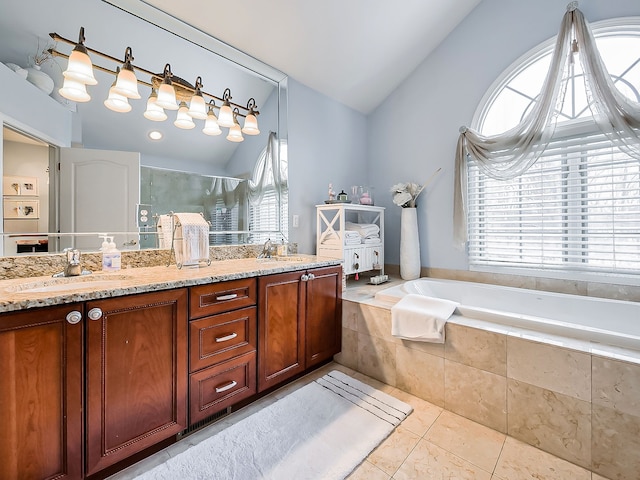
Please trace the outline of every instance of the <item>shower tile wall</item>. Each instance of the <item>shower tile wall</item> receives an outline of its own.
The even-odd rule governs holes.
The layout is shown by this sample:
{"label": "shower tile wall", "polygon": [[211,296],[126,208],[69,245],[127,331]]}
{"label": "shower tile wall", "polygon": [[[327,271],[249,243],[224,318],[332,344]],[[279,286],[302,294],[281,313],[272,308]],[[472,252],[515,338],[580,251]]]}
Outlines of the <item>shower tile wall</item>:
{"label": "shower tile wall", "polygon": [[391,336],[391,315],[389,309],[344,299],[343,304],[342,352],[334,358],[337,362],[419,397],[441,407],[588,469],[607,478],[637,480],[640,469],[640,365],[489,331],[447,323],[445,345],[401,340]]}

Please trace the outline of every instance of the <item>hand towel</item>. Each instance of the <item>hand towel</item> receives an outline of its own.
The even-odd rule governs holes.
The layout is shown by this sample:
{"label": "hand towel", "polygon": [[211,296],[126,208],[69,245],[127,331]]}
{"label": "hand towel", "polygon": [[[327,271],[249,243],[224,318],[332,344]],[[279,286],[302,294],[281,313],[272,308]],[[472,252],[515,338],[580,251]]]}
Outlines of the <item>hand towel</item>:
{"label": "hand towel", "polygon": [[202,215],[195,213],[177,213],[173,215],[179,223],[176,232],[176,237],[174,243],[176,262],[186,266],[196,264],[209,258],[209,225]]}
{"label": "hand towel", "polygon": [[[344,244],[349,245],[353,245],[360,244],[362,240],[360,234],[354,231],[345,230],[344,235]],[[321,242],[324,245],[334,245],[338,246],[341,245],[341,240],[337,233],[330,232],[326,235],[325,235]]]}
{"label": "hand towel", "polygon": [[407,294],[391,308],[392,322],[392,335],[402,339],[438,343],[445,343],[445,322],[453,313],[459,303],[442,299],[414,294]]}
{"label": "hand towel", "polygon": [[163,249],[170,249],[172,240],[174,223],[173,222],[173,216],[164,214],[166,215],[160,215],[159,220],[157,225],[158,243],[158,248]]}

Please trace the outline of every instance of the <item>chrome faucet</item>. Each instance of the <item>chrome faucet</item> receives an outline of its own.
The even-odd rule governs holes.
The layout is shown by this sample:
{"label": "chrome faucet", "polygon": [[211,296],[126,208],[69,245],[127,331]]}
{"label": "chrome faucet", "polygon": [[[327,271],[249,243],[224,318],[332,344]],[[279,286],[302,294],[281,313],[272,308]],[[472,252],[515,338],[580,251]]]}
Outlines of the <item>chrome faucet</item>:
{"label": "chrome faucet", "polygon": [[64,271],[54,274],[53,277],[66,277],[84,275],[92,273],[87,270],[83,270],[80,261],[81,254],[79,250],[74,248],[65,248],[63,251],[66,255],[67,262],[65,266]]}
{"label": "chrome faucet", "polygon": [[265,243],[263,247],[263,250],[258,257],[258,259],[263,258],[271,258],[271,257],[273,253],[273,246],[272,242],[269,238]]}

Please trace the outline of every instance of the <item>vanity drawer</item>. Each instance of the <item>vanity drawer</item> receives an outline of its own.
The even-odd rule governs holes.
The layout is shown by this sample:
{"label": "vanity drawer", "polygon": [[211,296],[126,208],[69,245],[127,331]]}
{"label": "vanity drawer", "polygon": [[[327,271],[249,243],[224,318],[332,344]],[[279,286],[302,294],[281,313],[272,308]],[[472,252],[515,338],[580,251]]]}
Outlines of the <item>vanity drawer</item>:
{"label": "vanity drawer", "polygon": [[189,323],[189,333],[190,371],[193,372],[256,349],[257,341],[257,331],[256,308],[255,306],[194,320]]}
{"label": "vanity drawer", "polygon": [[254,395],[257,391],[256,362],[256,352],[254,351],[190,375],[190,424],[193,424],[210,416],[229,406]]}
{"label": "vanity drawer", "polygon": [[190,318],[192,319],[254,305],[256,304],[257,293],[257,283],[255,278],[250,278],[190,287]]}

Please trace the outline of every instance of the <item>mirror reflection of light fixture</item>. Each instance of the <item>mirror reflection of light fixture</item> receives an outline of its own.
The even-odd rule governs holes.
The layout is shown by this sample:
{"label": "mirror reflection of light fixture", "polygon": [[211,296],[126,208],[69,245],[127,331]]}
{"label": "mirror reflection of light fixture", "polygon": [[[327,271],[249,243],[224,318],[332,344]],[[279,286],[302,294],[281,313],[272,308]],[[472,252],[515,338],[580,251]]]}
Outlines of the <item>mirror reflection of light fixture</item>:
{"label": "mirror reflection of light fixture", "polygon": [[114,92],[131,99],[140,99],[141,97],[138,91],[138,83],[131,63],[134,59],[132,55],[132,51],[130,47],[127,47],[125,53],[125,59],[122,68],[118,74],[116,84],[114,87]]}
{"label": "mirror reflection of light fixture", "polygon": [[230,89],[228,88],[224,90],[223,99],[223,104],[220,109],[218,117],[218,122],[219,126],[224,127],[230,128],[234,126],[234,120],[233,111],[230,105],[231,93]]}
{"label": "mirror reflection of light fixture", "polygon": [[162,139],[163,135],[160,131],[154,130],[152,131],[150,131],[148,135],[150,139],[157,141],[158,140]]}
{"label": "mirror reflection of light fixture", "polygon": [[191,117],[188,113],[188,106],[183,100],[180,104],[174,124],[177,127],[183,129],[191,129],[195,127],[195,123],[193,121]]}
{"label": "mirror reflection of light fixture", "polygon": [[233,113],[234,125],[230,129],[226,139],[232,142],[241,142],[244,140],[239,123],[237,121],[237,115],[240,109],[234,108]]}
{"label": "mirror reflection of light fixture", "polygon": [[[116,79],[109,90],[108,98],[104,101],[104,105],[111,110],[117,112],[121,113],[125,113],[131,111],[132,107],[128,102],[128,98],[116,91],[117,80]],[[120,71],[118,66],[117,71],[118,75]]]}
{"label": "mirror reflection of light fixture", "polygon": [[170,65],[167,63],[164,68],[163,79],[158,91],[156,103],[158,105],[164,109],[173,110],[179,109],[176,98],[176,94],[171,77],[173,76]]}
{"label": "mirror reflection of light fixture", "polygon": [[215,104],[214,100],[210,100],[208,108],[207,118],[206,118],[204,127],[202,131],[204,133],[207,135],[214,136],[220,135],[222,132],[218,124],[217,119],[214,113],[214,108]]}
{"label": "mirror reflection of light fixture", "polygon": [[63,73],[64,77],[87,85],[96,85],[97,81],[93,74],[93,66],[88,53],[87,49],[84,45],[85,40],[84,31],[84,27],[80,27],[79,39],[69,57],[67,68]]}
{"label": "mirror reflection of light fixture", "polygon": [[63,86],[57,92],[63,97],[76,102],[87,102],[91,100],[91,98],[86,89],[86,85],[83,83],[73,79],[65,77],[64,79]]}
{"label": "mirror reflection of light fixture", "polygon": [[196,80],[195,91],[191,98],[188,113],[192,118],[203,120],[207,118],[207,111],[205,102],[201,92],[201,88],[203,87],[202,80],[199,75]]}
{"label": "mirror reflection of light fixture", "polygon": [[241,131],[248,135],[258,135],[260,132],[257,121],[255,109],[256,105],[254,98],[250,98],[247,104],[248,113],[245,118],[244,125]]}
{"label": "mirror reflection of light fixture", "polygon": [[153,121],[163,121],[167,119],[167,116],[163,108],[157,105],[157,92],[153,87],[151,93],[147,101],[147,107],[143,115],[146,118]]}
{"label": "mirror reflection of light fixture", "polygon": [[[138,84],[150,87],[152,91],[148,99],[144,116],[153,121],[165,121],[167,116],[164,110],[180,110],[174,123],[178,128],[191,129],[195,127],[194,119],[206,120],[202,132],[208,135],[219,135],[221,126],[230,129],[226,138],[237,143],[243,140],[242,133],[249,135],[257,135],[261,132],[258,127],[256,103],[254,98],[250,98],[246,107],[231,102],[231,89],[225,88],[222,98],[203,91],[202,77],[198,76],[195,87],[179,77],[173,75],[170,64],[166,64],[162,74],[152,72],[135,65],[138,75],[143,74],[150,76],[150,82],[140,80],[134,72],[133,57],[131,47],[126,47],[124,61],[115,71],[92,63],[88,53],[98,55],[112,62],[120,62],[117,58],[85,46],[84,27],[81,27],[78,42],[74,42],[54,33],[49,34],[54,41],[62,41],[75,47],[69,56],[52,47],[46,51],[55,57],[59,56],[69,59],[67,68],[64,72],[64,84],[59,90],[60,95],[70,100],[78,102],[88,102],[91,98],[85,86],[98,84],[93,75],[93,69],[116,75],[116,79],[109,91],[109,96],[104,102],[105,106],[116,112],[129,112],[132,108],[127,99],[140,99]],[[212,99],[207,106],[204,96],[223,102],[218,108]],[[243,129],[238,122],[238,116],[245,117]],[[214,114],[214,109],[218,109],[218,117]]]}

